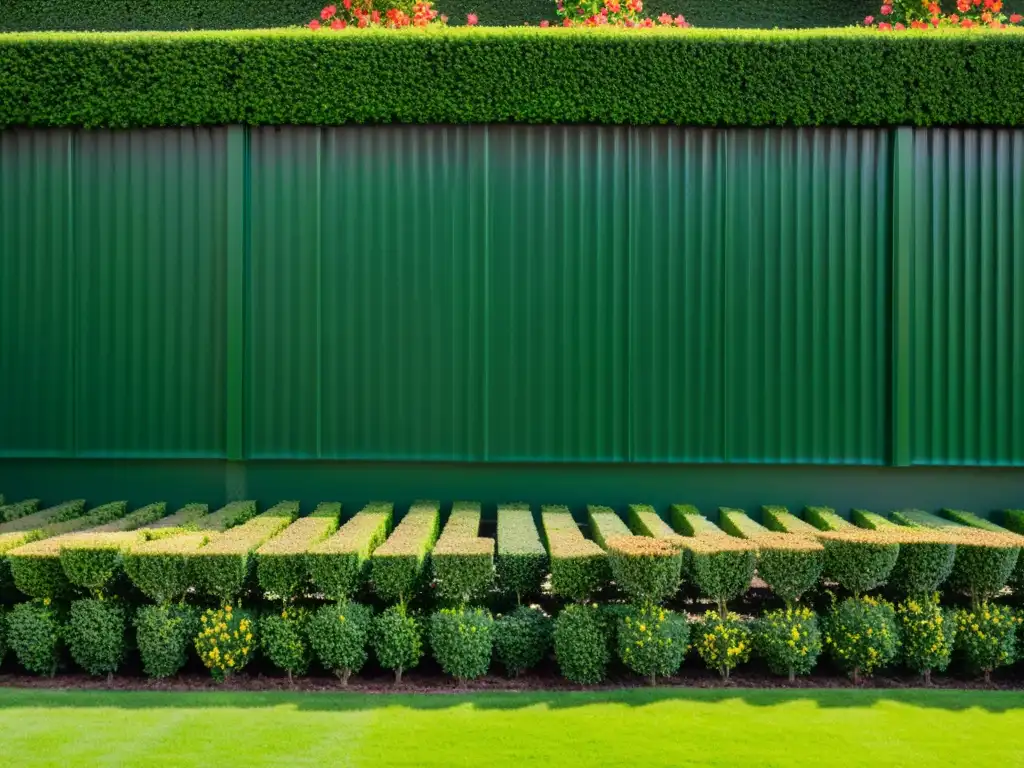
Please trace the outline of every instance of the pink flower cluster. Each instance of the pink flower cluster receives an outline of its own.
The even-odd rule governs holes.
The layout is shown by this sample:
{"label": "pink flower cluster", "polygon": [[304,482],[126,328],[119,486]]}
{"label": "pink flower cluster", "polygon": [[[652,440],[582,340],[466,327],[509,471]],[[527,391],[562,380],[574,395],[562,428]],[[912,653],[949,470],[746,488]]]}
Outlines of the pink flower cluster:
{"label": "pink flower cluster", "polygon": [[1009,25],[1020,24],[1024,19],[1020,14],[1013,14],[1008,17],[1003,13],[1003,0],[956,0],[957,11],[949,14],[944,14],[938,0],[920,0],[920,5],[914,0],[885,0],[879,11],[882,19],[877,22],[874,16],[865,16],[864,25],[883,31],[901,31],[909,28],[922,30],[953,27],[965,29],[983,26],[995,29],[1005,29]]}
{"label": "pink flower cluster", "polygon": [[[433,7],[432,0],[416,0],[412,6],[412,16],[399,8],[390,8],[382,15],[380,11],[373,8],[373,0],[343,0],[341,8],[333,4],[326,6],[321,10],[319,19],[312,20],[307,25],[309,29],[316,31],[326,27],[332,30],[343,30],[351,26],[362,28],[373,26],[381,26],[391,29],[397,29],[410,26],[425,27],[433,23],[447,24],[447,16],[440,15]],[[478,21],[475,14],[468,14],[467,23],[474,26]]]}
{"label": "pink flower cluster", "polygon": [[[593,27],[610,25],[631,28],[653,28],[656,24],[651,18],[642,16],[643,10],[643,0],[556,0],[556,8],[564,27],[578,26]],[[690,25],[682,15],[674,16],[664,13],[658,17],[658,23],[662,26],[673,26],[688,29]],[[548,26],[542,22],[541,26]]]}

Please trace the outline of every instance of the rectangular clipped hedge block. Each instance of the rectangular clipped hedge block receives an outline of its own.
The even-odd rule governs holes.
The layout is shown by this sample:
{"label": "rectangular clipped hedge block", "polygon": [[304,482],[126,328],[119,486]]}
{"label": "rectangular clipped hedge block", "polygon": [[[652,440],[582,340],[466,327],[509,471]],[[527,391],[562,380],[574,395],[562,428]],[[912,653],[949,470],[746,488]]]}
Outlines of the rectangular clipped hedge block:
{"label": "rectangular clipped hedge block", "polygon": [[719,526],[727,533],[738,538],[751,539],[771,535],[772,531],[750,518],[744,510],[722,507],[719,511]]}
{"label": "rectangular clipped hedge block", "polygon": [[765,527],[776,532],[794,534],[805,536],[814,536],[818,533],[819,529],[789,512],[787,508],[779,506],[762,506],[762,519]]}
{"label": "rectangular clipped hedge block", "polygon": [[588,505],[587,510],[588,520],[593,538],[603,549],[607,549],[607,541],[613,537],[630,536],[631,532],[626,524],[612,508],[603,506]]}
{"label": "rectangular clipped hedge block", "polygon": [[680,534],[687,537],[704,536],[727,536],[725,532],[715,524],[702,515],[696,507],[691,505],[675,504],[670,507],[670,519],[672,527]]}
{"label": "rectangular clipped hedge block", "polygon": [[956,549],[954,538],[944,531],[917,526],[910,527],[901,525],[879,514],[860,509],[853,509],[850,517],[858,527],[878,533],[883,540],[897,543],[899,547],[896,562],[887,581],[888,588],[902,597],[925,597],[932,594],[949,576],[953,566]]}
{"label": "rectangular clipped hedge block", "polygon": [[516,594],[517,600],[521,602],[523,598],[540,594],[548,567],[548,557],[529,504],[500,504],[497,509],[497,540],[496,575],[498,586],[503,592]]}
{"label": "rectangular clipped hedge block", "polygon": [[[1024,32],[1015,29],[996,34],[964,34],[960,29],[894,36],[857,28],[801,30],[651,29],[641,38],[631,29],[456,28],[449,29],[347,30],[344,34],[312,33],[305,29],[172,33],[75,34],[44,32],[0,35],[0,126],[142,127],[241,124],[339,125],[353,123],[599,123],[644,125],[739,126],[1024,125],[1024,57],[1019,56]],[[552,78],[552,62],[573,76]],[[387,72],[388,88],[380,87],[381,72]],[[337,87],[338,73],[345,73],[345,87]]]}
{"label": "rectangular clipped hedge block", "polygon": [[[1003,525],[1012,532],[1024,535],[1024,510],[1005,510],[1002,516]],[[1018,556],[1017,562],[1008,582],[1018,596],[1024,593],[1024,553]],[[2,543],[0,543],[0,551],[2,551]],[[1024,653],[1024,648],[1019,649]]]}
{"label": "rectangular clipped hedge block", "polygon": [[[60,563],[60,542],[69,534],[122,518],[127,512],[127,502],[120,501],[106,504],[90,510],[88,514],[54,522],[34,532],[34,540],[8,552],[7,558],[15,585],[22,593],[35,598],[56,598],[66,593],[70,586]],[[56,517],[65,517],[67,513],[59,513]]]}
{"label": "rectangular clipped hedge block", "polygon": [[477,502],[456,502],[449,517],[431,553],[431,561],[437,593],[441,600],[463,603],[484,598],[493,586],[495,566],[494,561],[495,541],[491,538],[480,537],[481,507]]}
{"label": "rectangular clipped hedge block", "polygon": [[216,534],[208,531],[179,533],[151,540],[133,547],[124,554],[124,569],[131,581],[147,596],[159,604],[164,604],[181,599],[193,584],[190,565],[197,552]]}
{"label": "rectangular clipped hedge block", "polygon": [[680,536],[657,512],[651,505],[631,504],[628,507],[628,525],[631,531],[637,535],[663,539],[674,540]]}
{"label": "rectangular clipped hedge block", "polygon": [[249,500],[230,502],[213,513],[199,518],[195,523],[195,530],[202,531],[221,532],[245,523],[257,515],[257,505],[255,501]]}
{"label": "rectangular clipped hedge block", "polygon": [[1004,588],[1015,573],[1024,537],[983,520],[970,512],[954,510],[944,510],[944,518],[922,510],[900,510],[892,513],[893,519],[904,525],[933,529],[947,533],[956,542],[956,552],[948,583],[949,587],[969,596],[975,604],[994,596]]}
{"label": "rectangular clipped hedge block", "polygon": [[687,577],[691,578],[703,595],[716,601],[720,610],[724,612],[726,602],[739,596],[748,589],[755,573],[757,549],[752,542],[726,535],[700,535],[684,538]]}
{"label": "rectangular clipped hedge block", "polygon": [[227,602],[239,596],[245,587],[254,567],[253,555],[264,543],[287,527],[299,514],[299,503],[295,501],[285,501],[212,538],[207,544],[196,551],[192,564],[195,586],[198,590]]}
{"label": "rectangular clipped hedge block", "polygon": [[550,560],[551,576],[551,587],[554,594],[570,599],[583,601],[606,585],[611,575],[605,551],[595,542],[585,538],[567,506],[543,506],[541,513],[544,536]]}
{"label": "rectangular clipped hedge block", "polygon": [[367,581],[372,554],[384,543],[392,529],[394,504],[387,502],[372,502],[366,506],[328,538],[308,548],[305,560],[308,575],[313,584],[329,599],[340,600],[355,595]]}
{"label": "rectangular clipped hedge block", "polygon": [[851,512],[851,522],[858,527],[870,530],[892,530],[898,528],[898,524],[881,515],[867,510],[859,509],[853,509]]}
{"label": "rectangular clipped hedge block", "polygon": [[437,539],[440,525],[440,503],[435,501],[417,501],[410,509],[385,542],[371,554],[371,568],[373,588],[382,599],[389,602],[406,603],[421,585],[425,574],[426,560]]}
{"label": "rectangular clipped hedge block", "polygon": [[833,509],[825,507],[807,507],[804,512],[805,520],[819,531],[839,531],[853,529],[857,527],[835,512]]}
{"label": "rectangular clipped hedge block", "polygon": [[15,503],[11,503],[0,508],[0,525],[9,522],[14,521],[38,511],[40,499],[29,499]]}
{"label": "rectangular clipped hedge block", "polygon": [[22,516],[0,525],[0,535],[13,532],[34,532],[53,524],[72,520],[81,516],[85,513],[85,501],[80,499],[67,502]]}
{"label": "rectangular clipped hedge block", "polygon": [[201,503],[190,503],[180,508],[170,515],[147,525],[147,529],[153,531],[162,531],[177,532],[198,530],[200,523],[209,516],[209,506]]}
{"label": "rectangular clipped hedge block", "polygon": [[102,530],[105,526],[85,532],[63,536],[58,540],[60,565],[66,579],[73,585],[100,594],[123,569],[123,555],[133,547],[147,540],[143,530]]}
{"label": "rectangular clipped hedge block", "polygon": [[132,531],[157,523],[166,516],[166,502],[157,502],[140,508],[121,518],[96,527],[92,532],[97,533]]}
{"label": "rectangular clipped hedge block", "polygon": [[265,593],[286,601],[302,595],[309,583],[309,573],[307,563],[307,552],[313,547],[326,539],[337,531],[343,505],[336,502],[325,502],[318,505],[311,514],[292,523],[283,532],[269,540],[256,551],[257,576],[260,587]]}

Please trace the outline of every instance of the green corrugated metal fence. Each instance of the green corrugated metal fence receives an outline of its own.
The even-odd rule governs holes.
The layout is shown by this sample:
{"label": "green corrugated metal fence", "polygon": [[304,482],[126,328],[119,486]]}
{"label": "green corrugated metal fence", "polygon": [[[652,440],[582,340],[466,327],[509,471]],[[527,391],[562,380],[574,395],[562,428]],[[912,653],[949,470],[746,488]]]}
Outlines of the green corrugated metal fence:
{"label": "green corrugated metal fence", "polygon": [[115,132],[0,131],[0,456],[481,461],[986,465],[1024,465],[1024,130],[734,130],[559,126],[355,126],[339,128],[230,128]]}

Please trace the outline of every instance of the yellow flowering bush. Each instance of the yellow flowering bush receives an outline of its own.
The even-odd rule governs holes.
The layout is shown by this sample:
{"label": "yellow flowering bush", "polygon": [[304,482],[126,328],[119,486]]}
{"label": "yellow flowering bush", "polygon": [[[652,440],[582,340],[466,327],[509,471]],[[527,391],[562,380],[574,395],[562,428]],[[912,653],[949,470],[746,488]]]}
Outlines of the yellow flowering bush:
{"label": "yellow flowering bush", "polygon": [[627,667],[635,673],[649,678],[651,685],[655,685],[657,676],[671,676],[679,670],[688,649],[689,629],[684,616],[652,604],[641,607],[633,607],[619,621],[617,635],[619,657]]}
{"label": "yellow flowering bush", "polygon": [[827,619],[825,631],[825,645],[834,661],[851,676],[855,684],[859,684],[862,675],[869,675],[893,662],[899,652],[899,639],[894,610],[890,603],[868,596],[856,598],[849,598],[834,606]]}
{"label": "yellow flowering bush", "polygon": [[758,655],[764,659],[773,673],[786,674],[792,683],[798,674],[807,675],[814,669],[822,649],[822,640],[817,616],[805,606],[768,611],[754,623],[754,647]]}
{"label": "yellow flowering bush", "polygon": [[694,628],[693,643],[701,658],[709,668],[718,670],[723,680],[728,680],[732,669],[749,660],[752,644],[751,632],[747,622],[734,612],[728,612],[723,616],[715,611],[708,611],[701,622]]}
{"label": "yellow flowering bush", "polygon": [[256,648],[256,624],[247,612],[235,609],[228,603],[221,609],[209,609],[200,616],[200,630],[195,642],[195,646],[201,660],[217,680],[223,680],[243,668],[247,664]]}
{"label": "yellow flowering bush", "polygon": [[467,680],[481,677],[488,672],[493,648],[493,619],[488,610],[483,608],[458,608],[438,610],[431,616],[429,626],[429,641],[434,656],[444,671],[457,679],[461,684]]}
{"label": "yellow flowering bush", "polygon": [[989,683],[991,672],[996,668],[1012,664],[1016,657],[1016,632],[1023,619],[1008,607],[983,601],[975,611],[960,610],[955,613],[956,629],[956,646],[970,668],[983,673],[985,681]]}
{"label": "yellow flowering bush", "polygon": [[277,667],[285,671],[290,683],[295,675],[305,674],[308,669],[311,658],[310,644],[307,639],[307,631],[310,615],[308,610],[300,606],[287,606],[279,612],[268,613],[260,619],[259,636],[260,644],[267,658]]}
{"label": "yellow flowering bush", "polygon": [[911,598],[897,605],[896,609],[903,659],[906,666],[922,675],[926,684],[931,684],[931,670],[944,671],[949,665],[956,633],[956,625],[951,612],[940,608],[937,593],[927,598]]}

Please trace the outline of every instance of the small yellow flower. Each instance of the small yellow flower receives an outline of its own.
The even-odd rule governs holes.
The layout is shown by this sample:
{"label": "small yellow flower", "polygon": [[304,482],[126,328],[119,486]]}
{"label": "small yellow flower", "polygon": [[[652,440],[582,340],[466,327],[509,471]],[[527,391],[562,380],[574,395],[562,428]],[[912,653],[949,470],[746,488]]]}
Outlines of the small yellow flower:
{"label": "small yellow flower", "polygon": [[48,607],[51,603],[51,598],[47,597],[43,599],[43,605]]}

